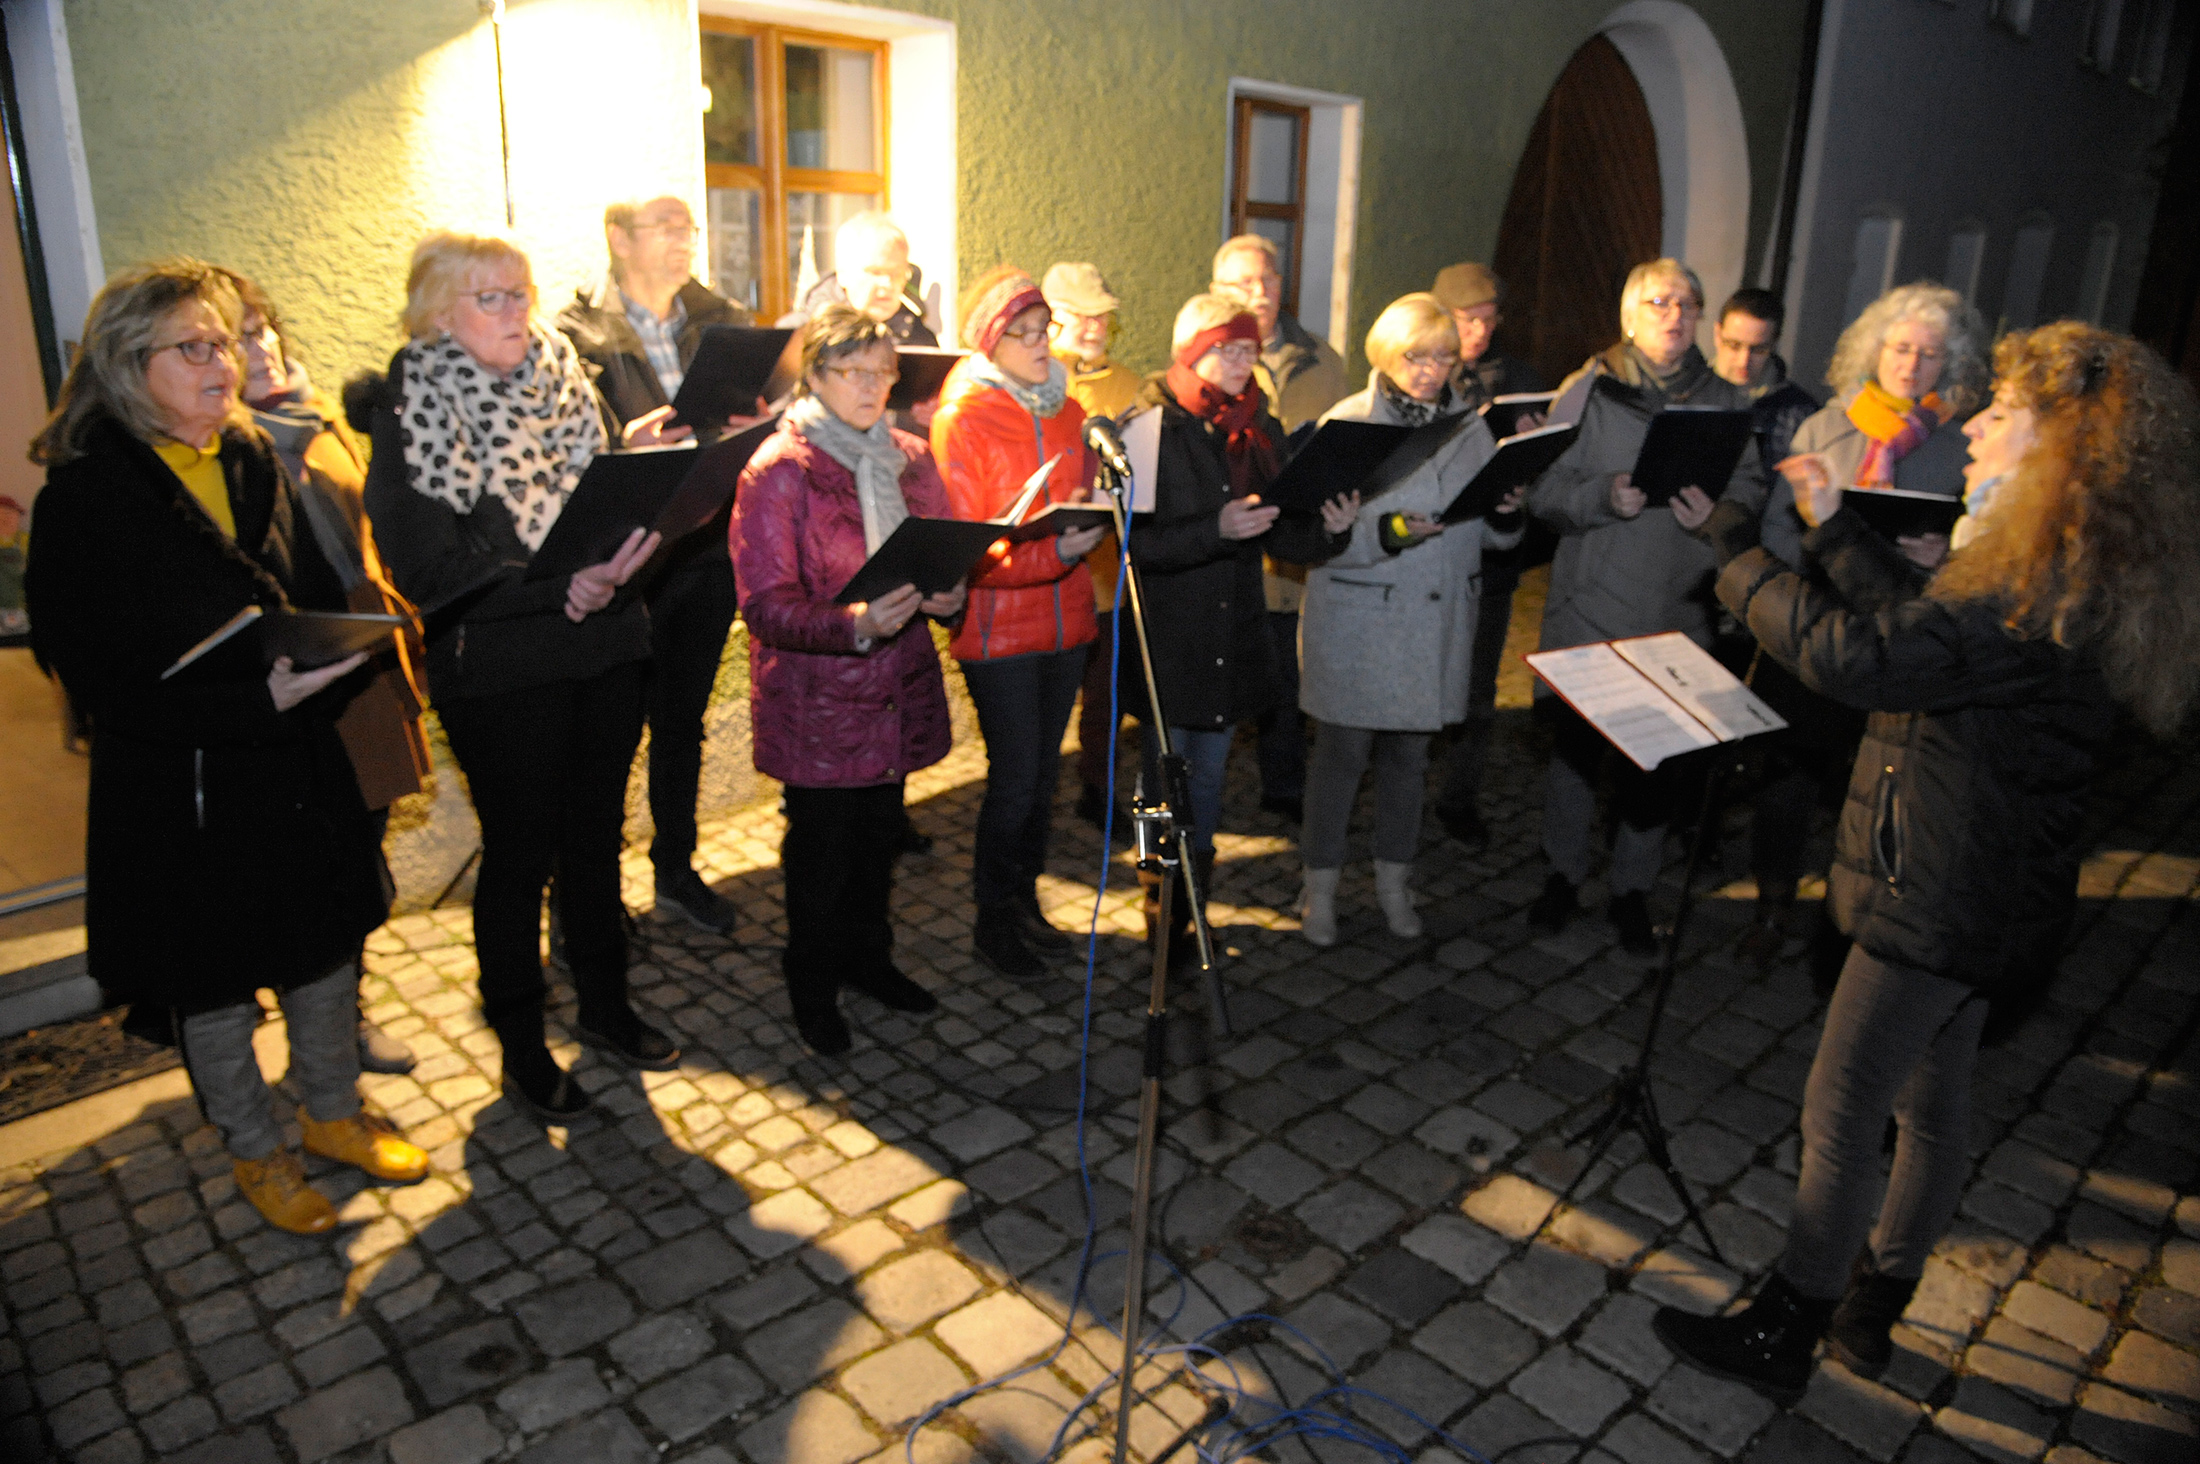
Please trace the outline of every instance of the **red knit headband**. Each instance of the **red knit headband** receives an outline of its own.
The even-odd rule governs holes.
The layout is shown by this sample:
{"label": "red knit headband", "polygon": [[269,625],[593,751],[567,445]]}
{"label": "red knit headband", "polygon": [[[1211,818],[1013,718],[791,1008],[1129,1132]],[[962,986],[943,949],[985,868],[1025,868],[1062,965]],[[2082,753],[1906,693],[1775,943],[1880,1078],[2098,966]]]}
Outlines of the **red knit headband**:
{"label": "red knit headband", "polygon": [[1241,312],[1222,324],[1210,327],[1196,334],[1174,353],[1173,360],[1180,365],[1190,368],[1212,348],[1228,340],[1243,339],[1259,345],[1262,338],[1257,318],[1249,312]]}
{"label": "red knit headband", "polygon": [[975,303],[969,318],[976,331],[970,344],[981,354],[990,354],[1017,316],[1034,307],[1045,307],[1045,299],[1037,285],[1027,276],[1014,275],[1003,278]]}

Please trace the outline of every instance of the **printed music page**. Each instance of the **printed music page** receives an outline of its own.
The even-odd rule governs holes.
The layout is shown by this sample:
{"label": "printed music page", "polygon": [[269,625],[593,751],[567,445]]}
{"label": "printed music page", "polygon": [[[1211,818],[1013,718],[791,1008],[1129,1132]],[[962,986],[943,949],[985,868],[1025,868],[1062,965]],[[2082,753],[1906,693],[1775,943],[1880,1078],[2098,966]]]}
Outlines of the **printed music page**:
{"label": "printed music page", "polygon": [[1525,657],[1530,667],[1616,747],[1647,772],[1672,756],[1716,745],[1720,739],[1686,714],[1661,690],[1615,651],[1611,643],[1596,643],[1559,650],[1535,653]]}
{"label": "printed music page", "polygon": [[1725,742],[1784,728],[1788,724],[1717,660],[1682,632],[1612,641],[1613,649]]}

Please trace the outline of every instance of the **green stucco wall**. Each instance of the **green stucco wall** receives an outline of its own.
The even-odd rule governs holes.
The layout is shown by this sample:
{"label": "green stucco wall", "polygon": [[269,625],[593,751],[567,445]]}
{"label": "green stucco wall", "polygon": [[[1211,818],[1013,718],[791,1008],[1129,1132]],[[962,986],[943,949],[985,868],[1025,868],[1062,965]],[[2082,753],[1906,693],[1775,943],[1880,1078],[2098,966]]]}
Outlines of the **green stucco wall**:
{"label": "green stucco wall", "polygon": [[[1110,0],[917,0],[896,7],[956,23],[959,268],[964,280],[1003,258],[1037,271],[1059,257],[1097,260],[1126,299],[1119,353],[1141,367],[1160,361],[1176,306],[1204,284],[1223,213],[1227,81],[1233,76],[1351,95],[1365,100],[1349,341],[1354,350],[1380,306],[1457,258],[1489,258],[1519,150],[1553,79],[1614,7],[1612,0]],[[474,0],[68,0],[67,12],[99,230],[109,267],[164,251],[202,252],[260,275],[328,376],[379,363],[394,343],[405,252],[426,226],[501,219],[493,60]],[[519,231],[550,297],[599,266],[601,203],[622,192],[700,192],[695,49],[689,0],[513,0],[507,35]],[[1724,52],[1740,101],[1750,157],[1750,267],[1754,271],[1777,185],[1804,0],[1694,0]]]}

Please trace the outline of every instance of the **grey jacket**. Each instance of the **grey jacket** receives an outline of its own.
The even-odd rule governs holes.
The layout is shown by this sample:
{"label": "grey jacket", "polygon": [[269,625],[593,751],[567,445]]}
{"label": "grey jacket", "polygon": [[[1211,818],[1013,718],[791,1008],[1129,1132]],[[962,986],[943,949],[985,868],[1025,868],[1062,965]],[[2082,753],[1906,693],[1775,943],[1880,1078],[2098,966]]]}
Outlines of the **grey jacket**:
{"label": "grey jacket", "polygon": [[[1959,422],[1945,423],[1894,465],[1894,486],[1903,490],[1961,496],[1965,490],[1963,471],[1968,459],[1968,445]],[[1844,487],[1854,482],[1870,440],[1847,419],[1846,408],[1854,393],[1835,400],[1807,419],[1795,432],[1791,452],[1825,455],[1833,482]],[[1801,542],[1806,530],[1794,505],[1792,486],[1780,474],[1772,473],[1761,538],[1766,548],[1792,567],[1801,567]]]}
{"label": "grey jacket", "polygon": [[[1748,410],[1750,394],[1713,373],[1693,346],[1663,388],[1634,347],[1622,342],[1587,362],[1604,373],[1583,410],[1580,436],[1529,490],[1528,509],[1560,534],[1538,645],[1542,650],[1679,630],[1705,645],[1711,640],[1713,554],[1707,542],[1681,526],[1667,507],[1648,507],[1632,519],[1621,518],[1610,505],[1613,476],[1631,470],[1656,412],[1671,404]],[[1761,512],[1767,490],[1756,447],[1746,447],[1728,483],[1699,485],[1716,499],[1738,499],[1754,514]]]}
{"label": "grey jacket", "polygon": [[[1484,548],[1509,548],[1521,539],[1522,526],[1499,532],[1482,518],[1451,525],[1442,534],[1392,555],[1382,550],[1376,520],[1394,510],[1439,515],[1495,451],[1488,429],[1478,418],[1404,482],[1363,505],[1346,550],[1308,572],[1301,621],[1300,708],[1317,719],[1359,728],[1432,733],[1465,717]],[[1399,421],[1372,382],[1367,389],[1336,404],[1321,420]]]}

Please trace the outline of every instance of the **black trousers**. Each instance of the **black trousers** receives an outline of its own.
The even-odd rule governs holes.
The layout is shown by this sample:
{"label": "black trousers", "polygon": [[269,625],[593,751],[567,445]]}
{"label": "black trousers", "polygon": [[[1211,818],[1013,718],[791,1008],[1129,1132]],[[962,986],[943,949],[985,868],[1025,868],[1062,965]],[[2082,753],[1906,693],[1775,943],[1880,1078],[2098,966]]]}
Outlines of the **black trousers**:
{"label": "black trousers", "polygon": [[960,662],[988,752],[987,780],[976,831],[974,858],[975,899],[981,910],[1027,905],[1035,899],[1036,878],[1044,870],[1062,740],[1076,699],[1090,647],[1080,646],[1061,651],[1032,653],[998,660]]}
{"label": "black trousers", "polygon": [[890,894],[903,814],[904,783],[898,782],[855,788],[787,786],[784,790],[787,826],[780,855],[789,932],[782,965],[791,989],[827,998],[850,976],[882,973],[891,968]]}
{"label": "black trousers", "polygon": [[651,734],[649,756],[649,798],[654,830],[649,856],[660,880],[688,871],[698,842],[696,813],[705,730],[704,718],[737,607],[736,586],[727,561],[711,555],[680,566],[668,575],[650,599],[653,657],[648,684],[647,719]]}
{"label": "black trousers", "polygon": [[584,680],[561,680],[491,696],[449,699],[436,706],[454,754],[468,782],[484,840],[472,911],[484,1016],[500,1033],[539,1034],[546,988],[540,955],[540,926],[545,887],[555,872],[559,916],[583,1014],[625,1004],[627,953],[619,870],[626,783],[642,725],[646,662],[634,661]]}

